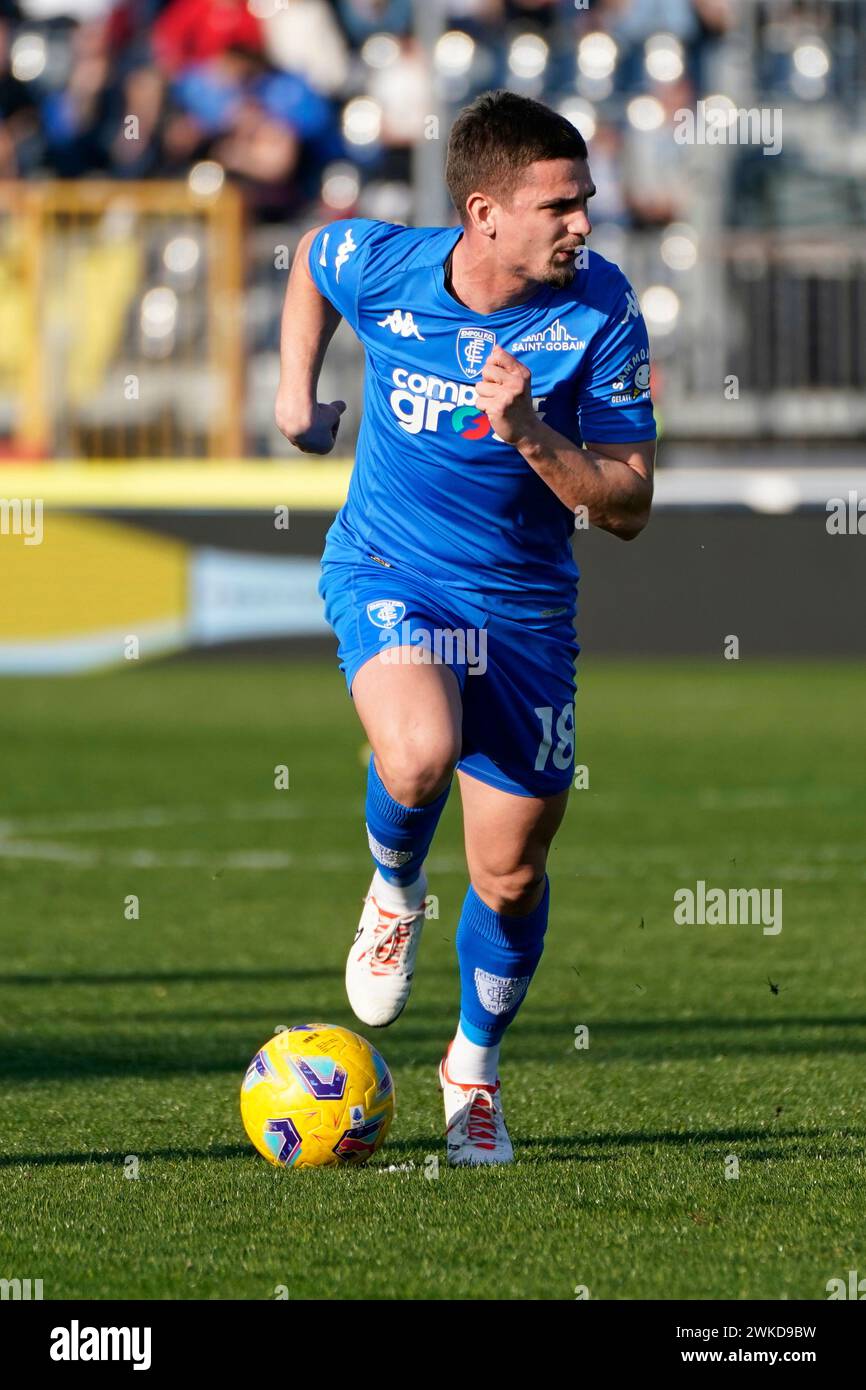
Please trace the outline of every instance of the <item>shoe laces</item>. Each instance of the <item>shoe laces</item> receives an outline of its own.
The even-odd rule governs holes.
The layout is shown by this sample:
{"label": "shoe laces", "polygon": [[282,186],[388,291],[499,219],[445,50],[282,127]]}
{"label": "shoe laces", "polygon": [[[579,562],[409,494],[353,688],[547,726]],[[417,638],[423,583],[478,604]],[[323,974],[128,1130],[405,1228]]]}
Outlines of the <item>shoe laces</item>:
{"label": "shoe laces", "polygon": [[471,1090],[463,1113],[461,1127],[470,1143],[481,1145],[496,1144],[496,1115],[493,1097],[489,1089],[477,1087]]}
{"label": "shoe laces", "polygon": [[379,908],[379,920],[374,928],[375,945],[371,948],[373,960],[377,966],[385,970],[397,970],[402,962],[405,950],[411,938],[413,925],[423,910],[423,906],[416,911],[408,914],[392,916]]}

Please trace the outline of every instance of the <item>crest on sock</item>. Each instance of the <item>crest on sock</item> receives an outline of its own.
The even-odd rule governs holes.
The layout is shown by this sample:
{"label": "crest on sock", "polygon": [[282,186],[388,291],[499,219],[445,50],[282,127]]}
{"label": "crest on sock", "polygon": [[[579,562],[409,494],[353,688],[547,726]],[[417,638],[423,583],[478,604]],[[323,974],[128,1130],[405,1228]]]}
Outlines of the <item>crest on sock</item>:
{"label": "crest on sock", "polygon": [[481,1004],[486,1011],[495,1015],[500,1015],[508,1012],[517,1007],[524,997],[532,976],[518,977],[501,977],[476,967],[474,977],[477,996]]}
{"label": "crest on sock", "polygon": [[413,855],[413,850],[396,850],[383,845],[376,839],[367,826],[369,848],[374,858],[385,867],[394,868],[399,868],[409,862]]}

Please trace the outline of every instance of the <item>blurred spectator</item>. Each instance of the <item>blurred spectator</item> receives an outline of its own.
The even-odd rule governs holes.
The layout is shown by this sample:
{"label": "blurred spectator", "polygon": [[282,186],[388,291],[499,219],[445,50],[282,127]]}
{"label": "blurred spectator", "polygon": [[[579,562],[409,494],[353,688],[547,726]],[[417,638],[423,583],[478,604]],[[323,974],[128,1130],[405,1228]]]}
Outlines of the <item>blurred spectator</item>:
{"label": "blurred spectator", "polygon": [[296,210],[303,201],[316,195],[321,167],[345,153],[331,104],[298,74],[274,71],[259,52],[234,45],[215,58],[188,68],[176,77],[170,88],[174,112],[166,126],[167,144],[173,159],[194,158],[209,141],[210,154],[245,183],[255,211],[268,216]]}
{"label": "blurred spectator", "polygon": [[596,225],[606,224],[625,225],[628,219],[622,175],[622,137],[618,129],[612,124],[599,123],[589,147],[591,173],[596,189],[590,208],[591,221]]}
{"label": "blurred spectator", "polygon": [[[120,80],[120,105],[123,113],[110,143],[109,156],[113,172],[119,177],[140,178],[159,174],[162,157],[160,127],[165,87],[164,79],[157,69],[143,63],[133,68]],[[131,132],[128,127],[129,116],[135,116],[136,126]]]}
{"label": "blurred spectator", "polygon": [[302,202],[295,181],[301,156],[301,142],[297,133],[292,127],[270,117],[258,102],[244,98],[237,109],[229,132],[213,145],[213,157],[246,188],[248,205],[260,218],[281,218],[297,212]]}
{"label": "blurred spectator", "polygon": [[119,76],[133,66],[140,65],[154,66],[151,32],[158,17],[165,7],[167,0],[116,0],[108,20],[108,39]]}
{"label": "blurred spectator", "polygon": [[501,34],[504,22],[506,0],[446,0],[446,23],[448,27],[466,32],[478,39],[484,39],[495,43],[497,32]]}
{"label": "blurred spectator", "polygon": [[533,28],[539,28],[543,29],[551,26],[556,22],[560,8],[560,0],[506,0],[505,6],[507,20],[529,21]]}
{"label": "blurred spectator", "polygon": [[0,20],[0,177],[13,178],[26,174],[30,165],[38,160],[40,148],[38,136],[38,112],[30,84],[19,80],[11,71],[11,55],[12,27],[7,17],[12,6],[5,2],[3,16]]}
{"label": "blurred spectator", "polygon": [[381,141],[387,147],[410,147],[422,138],[425,115],[430,112],[432,100],[427,59],[423,49],[415,38],[403,38],[399,42],[393,61],[373,69],[367,83],[368,94],[380,105],[382,114]]}
{"label": "blurred spectator", "polygon": [[705,92],[711,77],[709,69],[718,46],[724,36],[732,27],[735,21],[734,0],[693,0],[697,23],[697,33],[687,47],[687,70],[698,93]]}
{"label": "blurred spectator", "polygon": [[648,76],[645,65],[645,42],[653,36],[662,33],[671,35],[685,45],[697,35],[698,28],[692,0],[629,0],[629,3],[611,7],[609,20],[606,26],[620,48],[620,57],[616,72],[616,88],[625,95],[642,92],[648,84]]}
{"label": "blurred spectator", "polygon": [[[318,212],[323,170],[334,162],[347,162],[332,210],[351,195],[365,208],[369,190],[382,186],[396,207],[408,205],[413,155],[430,114],[441,118],[443,139],[457,107],[488,86],[508,85],[582,114],[596,130],[590,151],[599,192],[594,214],[609,225],[657,226],[686,209],[685,150],[671,139],[671,111],[707,93],[707,63],[744,9],[732,0],[594,0],[583,10],[571,0],[419,0],[374,0],[16,0],[0,0],[0,176],[183,178],[198,158],[224,159],[230,174],[242,183],[254,211]],[[769,45],[749,49],[753,75],[794,98],[792,45],[815,29],[829,46],[851,6],[846,1],[819,11],[781,2],[760,12],[752,28],[762,34],[775,15],[772,82],[761,67]],[[412,33],[418,14],[471,36],[437,48],[435,60]],[[653,96],[665,111],[655,130],[638,129],[625,117],[628,95]],[[538,70],[522,72],[511,46],[525,33],[543,34],[546,44]],[[863,58],[850,30],[838,30],[846,40],[833,55],[828,84]],[[669,78],[648,60],[647,41],[666,34],[676,40]],[[578,69],[578,44],[600,31],[616,41],[590,53]],[[744,52],[742,27],[733,56]]]}
{"label": "blurred spectator", "polygon": [[261,50],[263,40],[259,21],[248,9],[244,0],[172,0],[156,22],[153,29],[153,52],[159,64],[170,76],[193,64],[218,55],[234,44]]}
{"label": "blurred spectator", "polygon": [[673,137],[673,117],[677,110],[691,105],[694,95],[686,78],[659,86],[654,95],[663,108],[664,120],[653,129],[636,129],[629,123],[624,139],[622,167],[625,180],[626,198],[633,224],[639,228],[662,227],[685,216],[689,199],[690,147],[676,142]]}
{"label": "blurred spectator", "polygon": [[71,65],[64,88],[44,93],[42,97],[40,115],[48,162],[52,170],[61,177],[82,177],[90,171],[104,170],[108,163],[106,148],[108,129],[112,122],[113,93],[109,82],[111,71],[106,26],[102,19],[80,24],[71,34]]}
{"label": "blurred spectator", "polygon": [[[387,32],[405,35],[411,31],[413,17],[412,0],[336,0],[336,8],[343,28],[351,43],[359,48],[366,38],[375,33]],[[430,4],[436,0],[428,0]]]}
{"label": "blurred spectator", "polygon": [[330,6],[323,0],[282,0],[278,7],[274,0],[274,9],[260,16],[267,56],[275,66],[285,71],[299,72],[319,91],[329,96],[337,96],[346,85],[350,74],[348,46]]}

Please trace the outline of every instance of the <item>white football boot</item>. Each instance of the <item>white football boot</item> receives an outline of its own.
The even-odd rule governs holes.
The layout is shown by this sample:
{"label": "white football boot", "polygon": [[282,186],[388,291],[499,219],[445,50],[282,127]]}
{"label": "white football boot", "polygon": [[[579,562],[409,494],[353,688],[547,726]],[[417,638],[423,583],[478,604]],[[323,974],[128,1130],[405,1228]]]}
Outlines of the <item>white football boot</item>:
{"label": "white football boot", "polygon": [[359,1020],[372,1027],[384,1027],[395,1021],[404,1009],[410,995],[427,903],[426,896],[417,910],[401,914],[382,907],[373,895],[371,884],[346,966],[346,989],[351,1007]]}
{"label": "white football boot", "polygon": [[506,1128],[502,1108],[500,1079],[493,1087],[479,1084],[459,1084],[450,1079],[447,1070],[449,1048],[439,1067],[439,1082],[443,1092],[447,1131],[446,1136],[448,1164],[452,1166],[473,1166],[512,1163],[514,1157],[511,1141]]}

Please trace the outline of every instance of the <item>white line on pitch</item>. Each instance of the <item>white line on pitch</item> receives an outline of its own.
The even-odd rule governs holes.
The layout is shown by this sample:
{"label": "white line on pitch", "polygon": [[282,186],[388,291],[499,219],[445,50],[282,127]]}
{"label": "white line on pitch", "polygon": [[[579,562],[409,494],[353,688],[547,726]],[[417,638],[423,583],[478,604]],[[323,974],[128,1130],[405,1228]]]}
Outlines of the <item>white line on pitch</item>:
{"label": "white line on pitch", "polygon": [[73,812],[46,817],[17,817],[0,821],[0,836],[10,837],[20,832],[30,835],[46,832],[83,831],[147,828],[184,824],[207,823],[222,820],[294,820],[326,813],[331,818],[336,810],[345,810],[347,814],[357,814],[357,807],[345,799],[325,806],[321,802],[313,804],[295,799],[281,801],[233,802],[223,806],[155,806],[93,812]]}
{"label": "white line on pitch", "polygon": [[[121,850],[92,848],[41,841],[0,841],[0,860],[38,860],[63,863],[85,868],[112,867],[183,869],[201,869],[213,872],[224,870],[280,871],[290,869],[308,869],[319,872],[354,870],[363,867],[363,853],[300,855],[278,850],[254,849],[233,851],[221,856],[218,852],[152,850],[144,847]],[[439,856],[432,859],[431,870],[440,873],[466,873],[465,861],[456,857]]]}

